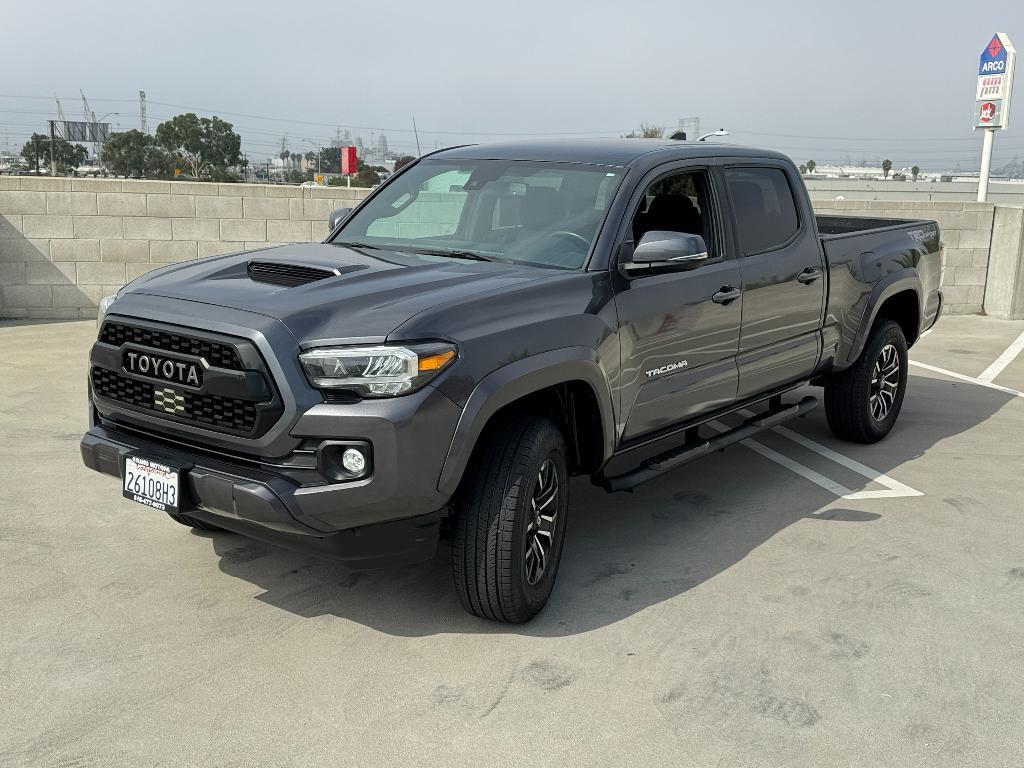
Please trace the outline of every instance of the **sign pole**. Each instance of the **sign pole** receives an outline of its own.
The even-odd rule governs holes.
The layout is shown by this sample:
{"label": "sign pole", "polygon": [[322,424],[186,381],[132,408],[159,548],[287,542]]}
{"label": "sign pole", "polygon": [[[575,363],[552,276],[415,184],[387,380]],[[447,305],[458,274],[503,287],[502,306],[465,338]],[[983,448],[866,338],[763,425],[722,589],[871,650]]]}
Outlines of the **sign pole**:
{"label": "sign pole", "polygon": [[55,155],[54,141],[55,135],[55,124],[53,120],[49,121],[50,137],[50,177],[56,176]]}
{"label": "sign pole", "polygon": [[1015,56],[1014,47],[1005,33],[995,33],[981,54],[979,65],[976,95],[974,129],[983,131],[983,145],[977,197],[977,202],[986,202],[990,176],[993,145],[995,131],[1007,129]]}
{"label": "sign pole", "polygon": [[985,129],[983,137],[983,145],[977,201],[986,203],[990,172],[992,152],[995,129]]}

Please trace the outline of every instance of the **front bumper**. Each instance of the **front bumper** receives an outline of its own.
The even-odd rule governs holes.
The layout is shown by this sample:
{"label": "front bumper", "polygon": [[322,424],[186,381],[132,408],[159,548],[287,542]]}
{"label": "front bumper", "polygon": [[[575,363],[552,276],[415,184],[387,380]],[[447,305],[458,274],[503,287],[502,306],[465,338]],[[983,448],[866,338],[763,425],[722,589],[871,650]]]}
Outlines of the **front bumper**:
{"label": "front bumper", "polygon": [[435,551],[439,524],[449,499],[436,489],[443,459],[461,412],[457,406],[437,391],[429,387],[408,397],[346,405],[322,404],[305,413],[292,428],[292,434],[311,440],[313,435],[359,438],[372,443],[374,460],[372,476],[357,481],[300,483],[290,471],[276,469],[273,461],[232,455],[185,444],[101,419],[92,408],[91,427],[81,440],[82,461],[92,470],[122,479],[125,456],[135,453],[172,464],[190,466],[186,473],[187,497],[181,511],[226,529],[286,547],[341,560],[356,570],[428,560]]}

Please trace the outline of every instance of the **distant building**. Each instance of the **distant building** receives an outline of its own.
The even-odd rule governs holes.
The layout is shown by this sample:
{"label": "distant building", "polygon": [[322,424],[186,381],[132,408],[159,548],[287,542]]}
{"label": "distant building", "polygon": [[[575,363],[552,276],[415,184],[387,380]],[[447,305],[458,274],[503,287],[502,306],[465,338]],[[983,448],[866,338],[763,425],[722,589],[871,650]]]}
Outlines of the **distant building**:
{"label": "distant building", "polygon": [[[885,180],[885,174],[880,166],[862,166],[827,164],[817,164],[813,174],[803,174],[806,179],[847,179],[870,180]],[[912,180],[912,172],[910,167],[898,168],[894,166],[890,171],[888,179],[892,181],[894,176],[904,175],[908,181]],[[940,174],[926,172],[922,170],[919,174],[918,181],[931,181],[938,178]]]}

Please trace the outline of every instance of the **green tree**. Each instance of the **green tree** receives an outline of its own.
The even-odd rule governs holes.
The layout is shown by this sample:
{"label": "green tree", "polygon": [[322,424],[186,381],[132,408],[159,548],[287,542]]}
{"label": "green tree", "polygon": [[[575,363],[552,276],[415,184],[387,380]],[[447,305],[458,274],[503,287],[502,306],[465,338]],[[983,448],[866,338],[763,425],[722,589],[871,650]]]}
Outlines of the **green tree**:
{"label": "green tree", "polygon": [[154,138],[135,129],[128,131],[113,133],[103,146],[101,152],[101,158],[104,164],[113,170],[115,174],[127,177],[162,177],[168,175],[170,164],[170,159],[165,151],[157,145]]}
{"label": "green tree", "polygon": [[370,168],[364,168],[357,173],[353,180],[353,186],[364,187],[372,187],[380,183],[380,177],[378,173]]}
{"label": "green tree", "polygon": [[210,176],[212,171],[216,170],[222,173],[240,164],[241,137],[233,130],[232,124],[222,120],[218,117],[200,118],[193,113],[184,113],[160,124],[155,131],[156,144],[187,165],[193,177],[202,178]]}
{"label": "green tree", "polygon": [[808,170],[808,168],[806,164],[801,164],[799,167],[799,172],[803,175],[807,174]]}
{"label": "green tree", "polygon": [[339,147],[323,147],[321,154],[321,172],[326,173],[340,173],[340,151]]}
{"label": "green tree", "polygon": [[813,174],[816,167],[816,162],[813,160],[809,160],[806,164],[807,169],[809,174]]}
{"label": "green tree", "polygon": [[[53,156],[57,167],[54,172],[59,173],[78,168],[89,157],[86,148],[80,145],[68,142],[58,136],[53,139]],[[26,142],[21,151],[21,155],[30,167],[38,169],[42,166],[49,168],[51,153],[51,140],[49,135],[33,133],[30,139]]]}
{"label": "green tree", "polygon": [[405,155],[396,159],[394,167],[394,170],[397,171],[406,165],[415,161],[416,158],[410,155]]}
{"label": "green tree", "polygon": [[912,179],[916,182],[920,173],[920,169],[918,165],[914,165],[911,169]]}
{"label": "green tree", "polygon": [[883,178],[887,179],[891,170],[892,166],[892,160],[886,159],[881,163],[881,167],[883,171]]}
{"label": "green tree", "polygon": [[624,134],[624,138],[662,138],[663,132],[662,128],[653,124],[641,123],[638,130],[631,130],[628,134]]}

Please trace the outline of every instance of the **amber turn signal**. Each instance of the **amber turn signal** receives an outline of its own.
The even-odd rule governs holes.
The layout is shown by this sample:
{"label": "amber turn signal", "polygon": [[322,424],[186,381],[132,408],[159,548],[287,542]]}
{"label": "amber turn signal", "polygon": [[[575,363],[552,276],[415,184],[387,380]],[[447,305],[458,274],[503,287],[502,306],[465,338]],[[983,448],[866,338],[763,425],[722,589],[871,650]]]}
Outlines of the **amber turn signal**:
{"label": "amber turn signal", "polygon": [[443,368],[454,358],[456,354],[454,350],[447,350],[438,354],[418,358],[418,372],[421,374],[439,370]]}

